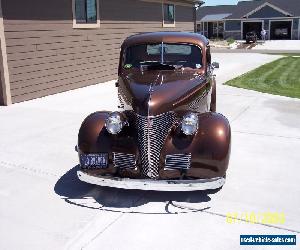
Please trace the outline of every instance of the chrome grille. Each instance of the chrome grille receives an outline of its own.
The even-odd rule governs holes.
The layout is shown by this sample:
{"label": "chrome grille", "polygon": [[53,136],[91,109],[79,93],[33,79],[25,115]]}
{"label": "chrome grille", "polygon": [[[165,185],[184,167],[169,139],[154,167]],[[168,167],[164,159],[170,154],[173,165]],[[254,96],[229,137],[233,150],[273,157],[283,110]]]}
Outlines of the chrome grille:
{"label": "chrome grille", "polygon": [[135,155],[131,154],[119,153],[114,152],[113,155],[113,163],[115,167],[123,169],[124,168],[130,168],[135,169],[136,167],[136,159]]}
{"label": "chrome grille", "polygon": [[171,112],[160,115],[152,117],[148,117],[137,115],[136,120],[137,124],[138,136],[138,144],[140,153],[142,168],[142,172],[144,176],[155,179],[159,177],[159,169],[158,171],[160,154],[165,140],[167,136],[169,131],[176,121],[176,113]]}
{"label": "chrome grille", "polygon": [[165,164],[165,168],[166,170],[177,169],[188,169],[190,168],[191,160],[191,154],[174,154],[170,155],[166,155]]}
{"label": "chrome grille", "polygon": [[124,102],[120,93],[118,91],[118,97],[119,103],[118,108],[123,109],[125,108],[125,106]]}
{"label": "chrome grille", "polygon": [[200,96],[198,97],[189,104],[188,107],[192,110],[197,110],[203,106],[205,105],[206,101],[204,98],[207,93],[206,92],[204,93]]}

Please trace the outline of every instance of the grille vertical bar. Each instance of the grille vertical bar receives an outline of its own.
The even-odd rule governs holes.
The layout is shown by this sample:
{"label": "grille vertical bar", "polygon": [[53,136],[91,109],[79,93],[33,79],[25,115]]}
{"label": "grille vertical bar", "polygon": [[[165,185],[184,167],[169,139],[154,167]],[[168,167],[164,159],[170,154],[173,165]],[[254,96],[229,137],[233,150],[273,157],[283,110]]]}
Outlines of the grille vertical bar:
{"label": "grille vertical bar", "polygon": [[165,140],[167,136],[169,131],[176,121],[176,113],[170,112],[158,116],[152,117],[148,117],[137,115],[136,119],[138,134],[138,143],[141,159],[142,167],[142,171],[143,175],[150,178],[155,179],[159,177],[159,160],[161,151]]}

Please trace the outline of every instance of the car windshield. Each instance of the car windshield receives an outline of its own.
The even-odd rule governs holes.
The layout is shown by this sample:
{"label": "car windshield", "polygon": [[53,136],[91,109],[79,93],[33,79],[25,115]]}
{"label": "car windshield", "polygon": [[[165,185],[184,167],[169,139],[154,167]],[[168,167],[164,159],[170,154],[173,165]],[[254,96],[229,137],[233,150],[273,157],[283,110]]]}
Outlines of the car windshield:
{"label": "car windshield", "polygon": [[166,70],[189,67],[189,68],[198,69],[202,67],[202,55],[201,50],[198,46],[186,44],[176,44],[161,43],[157,44],[145,44],[132,46],[127,48],[125,52],[124,58],[124,62],[123,67],[128,69],[131,68],[145,67],[149,70],[153,70],[157,69]]}

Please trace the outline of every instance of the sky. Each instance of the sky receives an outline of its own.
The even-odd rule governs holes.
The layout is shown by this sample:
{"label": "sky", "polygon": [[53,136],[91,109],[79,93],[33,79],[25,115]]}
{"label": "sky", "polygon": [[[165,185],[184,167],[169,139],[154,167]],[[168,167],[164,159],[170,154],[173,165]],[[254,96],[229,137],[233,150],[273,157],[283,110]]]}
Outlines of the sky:
{"label": "sky", "polygon": [[228,5],[237,4],[238,0],[203,0],[205,1],[205,5],[204,6],[222,5]]}

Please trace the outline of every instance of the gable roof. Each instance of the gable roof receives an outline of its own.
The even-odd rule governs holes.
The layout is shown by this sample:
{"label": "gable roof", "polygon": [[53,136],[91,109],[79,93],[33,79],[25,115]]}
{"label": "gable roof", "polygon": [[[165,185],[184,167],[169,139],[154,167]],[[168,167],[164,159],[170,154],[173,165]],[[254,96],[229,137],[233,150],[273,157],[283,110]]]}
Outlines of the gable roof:
{"label": "gable roof", "polygon": [[300,16],[300,1],[298,0],[269,0],[264,2],[268,2],[278,7],[287,12],[292,14],[294,16]]}
{"label": "gable roof", "polygon": [[244,17],[248,17],[254,14],[259,11],[265,7],[269,7],[277,11],[278,12],[287,16],[293,16],[292,14],[272,4],[267,1],[248,13],[243,16]]}
{"label": "gable roof", "polygon": [[[228,5],[225,7],[224,5],[216,6],[205,6],[198,9],[197,20],[201,20],[204,16],[209,15],[225,13],[231,13],[231,15],[224,18],[225,19],[242,19],[248,14],[253,12],[253,13],[257,10],[261,9],[261,7],[267,4],[276,10],[286,14],[290,14],[292,16],[300,16],[300,0],[253,0],[251,1],[239,1],[237,5]],[[228,7],[231,11],[226,11]]]}
{"label": "gable roof", "polygon": [[202,19],[206,16],[210,15],[229,14],[226,16],[230,16],[233,12],[236,5],[221,5],[217,6],[208,6],[200,7],[197,12],[197,20],[201,20]]}

